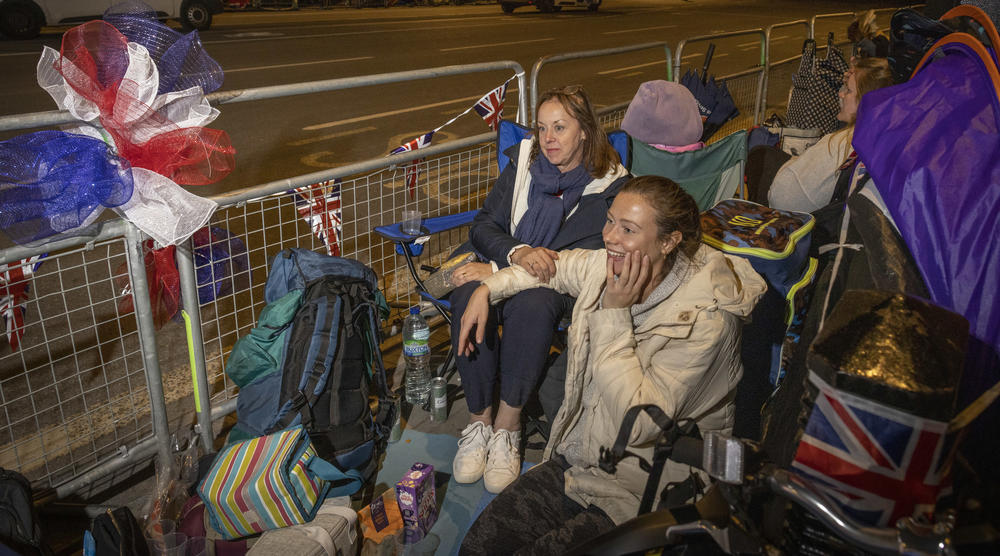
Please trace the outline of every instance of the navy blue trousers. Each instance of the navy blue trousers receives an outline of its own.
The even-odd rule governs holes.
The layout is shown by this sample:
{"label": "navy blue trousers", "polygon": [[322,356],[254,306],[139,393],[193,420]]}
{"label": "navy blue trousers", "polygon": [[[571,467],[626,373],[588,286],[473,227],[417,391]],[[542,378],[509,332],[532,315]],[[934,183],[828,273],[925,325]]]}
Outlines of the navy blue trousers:
{"label": "navy blue trousers", "polygon": [[[518,293],[490,310],[483,343],[477,345],[475,353],[469,356],[458,356],[456,362],[470,413],[478,413],[493,406],[495,383],[499,379],[501,400],[513,407],[523,407],[536,386],[547,361],[554,334],[561,319],[572,310],[574,299],[548,288],[535,288]],[[478,281],[465,284],[452,292],[449,298],[452,308],[452,343],[456,348],[461,326],[461,319],[472,293],[479,285]],[[498,330],[500,324],[504,325],[502,340]]]}

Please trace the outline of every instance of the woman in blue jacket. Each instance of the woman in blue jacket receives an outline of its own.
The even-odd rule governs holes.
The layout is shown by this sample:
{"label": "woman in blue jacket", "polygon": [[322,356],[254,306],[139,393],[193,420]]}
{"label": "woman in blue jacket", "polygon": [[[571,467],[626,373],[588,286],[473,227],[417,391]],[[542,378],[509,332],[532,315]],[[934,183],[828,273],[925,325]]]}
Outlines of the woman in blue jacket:
{"label": "woman in blue jacket", "polygon": [[[470,243],[482,262],[470,263],[456,270],[452,280],[458,286],[450,296],[453,313],[452,340],[457,341],[461,318],[470,296],[481,280],[500,269],[517,263],[545,283],[554,273],[558,250],[577,248],[601,249],[601,232],[608,207],[629,175],[602,131],[588,97],[580,86],[549,90],[538,101],[536,133],[506,151],[511,160],[495,184],[470,228]],[[456,359],[471,418],[461,437],[453,465],[454,478],[461,483],[472,483],[483,477],[486,489],[497,494],[513,481],[520,472],[520,414],[543,369],[559,321],[572,309],[573,299],[546,287],[520,292],[492,311],[485,330],[487,340],[473,353]],[[498,382],[500,403],[493,416],[494,390]],[[502,339],[497,325],[503,324]]]}

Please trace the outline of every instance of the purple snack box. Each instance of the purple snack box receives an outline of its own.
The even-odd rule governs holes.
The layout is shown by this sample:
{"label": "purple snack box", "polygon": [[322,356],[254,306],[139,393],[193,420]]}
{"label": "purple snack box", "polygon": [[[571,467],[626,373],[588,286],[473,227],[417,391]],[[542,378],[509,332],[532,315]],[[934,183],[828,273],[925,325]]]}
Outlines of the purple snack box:
{"label": "purple snack box", "polygon": [[413,464],[410,469],[395,486],[396,497],[404,524],[405,538],[405,543],[414,543],[422,539],[436,522],[437,513],[433,466],[419,462]]}

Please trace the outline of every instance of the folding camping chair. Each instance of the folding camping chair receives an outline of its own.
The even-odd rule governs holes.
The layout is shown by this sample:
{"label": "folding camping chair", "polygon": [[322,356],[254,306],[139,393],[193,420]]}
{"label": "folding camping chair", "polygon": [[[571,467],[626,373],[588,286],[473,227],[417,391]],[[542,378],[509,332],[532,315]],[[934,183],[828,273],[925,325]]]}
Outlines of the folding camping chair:
{"label": "folding camping chair", "polygon": [[[423,253],[423,244],[421,238],[441,233],[471,224],[479,209],[458,213],[423,219],[421,227],[421,232],[418,236],[402,232],[400,222],[377,227],[373,230],[386,239],[396,243],[396,253],[403,255],[409,272],[416,285],[416,290],[421,299],[429,301],[450,327],[451,323],[451,306],[449,300],[432,297],[427,291],[418,271],[415,260]],[[449,382],[456,369],[454,352],[450,346],[445,360],[437,370],[434,376],[444,376]],[[436,269],[424,266],[422,269],[432,273]]]}
{"label": "folding camping chair", "polygon": [[656,175],[670,178],[692,195],[701,211],[709,209],[719,201],[739,193],[741,198],[746,198],[743,179],[747,155],[747,131],[741,130],[699,150],[677,153],[662,151],[629,136],[630,155],[628,167],[633,176]]}

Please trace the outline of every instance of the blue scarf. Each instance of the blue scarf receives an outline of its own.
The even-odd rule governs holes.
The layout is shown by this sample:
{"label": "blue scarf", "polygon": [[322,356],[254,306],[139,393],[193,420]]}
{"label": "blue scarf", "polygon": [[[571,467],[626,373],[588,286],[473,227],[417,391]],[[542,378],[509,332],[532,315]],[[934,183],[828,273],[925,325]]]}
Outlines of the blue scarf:
{"label": "blue scarf", "polygon": [[586,187],[593,179],[583,164],[570,171],[563,173],[543,155],[539,155],[529,168],[531,180],[527,209],[517,226],[514,237],[526,244],[536,247],[549,247],[560,230],[565,218],[574,208],[582,196]]}

